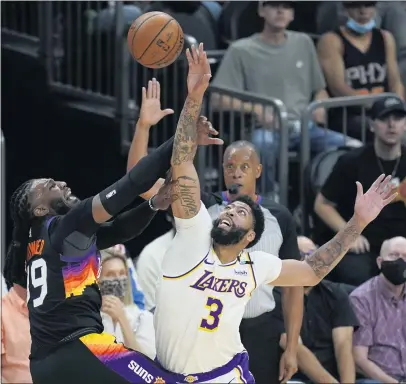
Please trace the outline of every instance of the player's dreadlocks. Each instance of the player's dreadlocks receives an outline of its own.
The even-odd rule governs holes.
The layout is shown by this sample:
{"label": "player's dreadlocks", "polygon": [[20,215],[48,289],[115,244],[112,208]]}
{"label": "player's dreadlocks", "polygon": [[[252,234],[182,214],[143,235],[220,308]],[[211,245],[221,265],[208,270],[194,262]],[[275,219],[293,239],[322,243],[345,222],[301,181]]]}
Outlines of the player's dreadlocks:
{"label": "player's dreadlocks", "polygon": [[13,223],[12,241],[8,249],[5,262],[4,271],[4,277],[9,290],[13,283],[17,283],[25,287],[26,285],[26,276],[25,265],[29,236],[29,232],[31,224],[31,216],[28,198],[31,187],[33,183],[33,180],[28,180],[15,190],[10,201],[10,210]]}

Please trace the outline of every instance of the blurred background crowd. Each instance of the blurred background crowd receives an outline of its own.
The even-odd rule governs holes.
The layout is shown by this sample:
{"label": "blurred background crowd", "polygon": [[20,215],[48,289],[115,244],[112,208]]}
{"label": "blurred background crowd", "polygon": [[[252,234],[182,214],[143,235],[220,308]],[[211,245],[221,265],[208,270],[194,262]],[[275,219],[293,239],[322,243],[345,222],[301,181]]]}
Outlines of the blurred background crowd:
{"label": "blurred background crowd", "polygon": [[[14,189],[28,178],[47,177],[66,181],[78,197],[91,196],[121,176],[129,167],[172,135],[186,95],[187,62],[183,56],[167,69],[149,70],[131,60],[125,36],[132,21],[147,11],[164,11],[179,21],[185,34],[185,47],[203,41],[211,62],[213,76],[202,111],[225,141],[225,147],[199,147],[196,163],[202,187],[210,196],[205,203],[214,219],[231,197],[224,185],[239,184],[239,193],[251,195],[263,208],[267,225],[259,248],[282,258],[302,258],[329,240],[351,218],[358,180],[366,190],[381,173],[392,175],[392,187],[399,192],[397,199],[370,225],[326,281],[311,289],[306,287],[300,299],[304,306],[303,317],[285,309],[295,303],[288,289],[259,288],[247,308],[240,329],[242,340],[250,355],[250,367],[258,383],[278,383],[279,363],[284,350],[289,349],[290,324],[302,325],[297,353],[298,372],[293,380],[300,382],[327,383],[345,382],[395,383],[406,382],[406,111],[406,2],[357,2],[315,1],[306,2],[252,1],[224,2],[212,1],[88,1],[68,2],[9,1],[1,3],[2,49],[1,205],[1,263],[13,229],[6,205]],[[103,251],[100,287],[103,298],[102,317],[106,331],[114,334],[118,340],[154,359],[156,341],[153,324],[155,286],[164,254],[174,234],[171,216],[161,212],[138,239]],[[24,288],[10,285],[2,279],[2,383],[30,383],[29,363],[30,335]],[[142,133],[137,125],[141,106],[141,89],[154,77],[160,82],[162,107],[176,111]],[[135,148],[137,134],[147,135],[148,148]]]}

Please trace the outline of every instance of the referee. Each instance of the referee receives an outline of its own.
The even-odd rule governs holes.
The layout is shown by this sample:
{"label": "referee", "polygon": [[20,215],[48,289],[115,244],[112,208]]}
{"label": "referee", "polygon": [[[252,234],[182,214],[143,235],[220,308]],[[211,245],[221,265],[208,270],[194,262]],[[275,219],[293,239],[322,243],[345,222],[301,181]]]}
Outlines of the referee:
{"label": "referee", "polygon": [[[276,327],[271,315],[275,305],[271,286],[261,286],[254,292],[245,312],[240,328],[241,339],[250,356],[250,370],[254,376],[257,384],[268,384],[289,380],[297,370],[296,355],[303,314],[303,287],[283,287],[282,304],[286,330]],[[261,250],[278,256],[282,259],[300,259],[295,223],[288,209],[283,206],[256,194],[256,181],[260,177],[262,169],[257,152],[252,144],[246,141],[237,141],[229,146],[224,153],[223,168],[227,191],[209,194],[202,192],[202,200],[214,220],[227,204],[240,195],[247,195],[260,204],[265,215],[265,231],[259,242],[250,251]],[[147,154],[150,127],[174,111],[161,110],[159,95],[154,89],[159,88],[159,83],[154,79],[149,84],[142,102],[141,111],[128,157],[127,170],[129,171],[143,157]],[[211,129],[211,124],[198,119],[198,145],[218,144],[217,139],[208,137],[208,134],[217,134]],[[280,334],[287,332],[287,347],[283,355],[279,346]],[[161,249],[161,254],[155,254],[157,270],[149,272],[160,275],[159,265],[165,251]],[[159,180],[152,189],[143,195],[146,200],[155,194],[160,185]]]}

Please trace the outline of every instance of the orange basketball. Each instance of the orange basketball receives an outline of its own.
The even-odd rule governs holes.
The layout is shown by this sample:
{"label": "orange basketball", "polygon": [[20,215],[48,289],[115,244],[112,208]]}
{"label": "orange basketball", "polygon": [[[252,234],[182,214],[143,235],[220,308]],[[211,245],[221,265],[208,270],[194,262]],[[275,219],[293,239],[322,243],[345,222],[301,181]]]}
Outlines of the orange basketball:
{"label": "orange basketball", "polygon": [[148,68],[163,68],[173,63],[181,53],[184,43],[184,37],[182,29],[176,20],[166,13],[160,12],[148,12],[136,19],[132,24],[129,30],[127,38],[129,50],[136,61]]}

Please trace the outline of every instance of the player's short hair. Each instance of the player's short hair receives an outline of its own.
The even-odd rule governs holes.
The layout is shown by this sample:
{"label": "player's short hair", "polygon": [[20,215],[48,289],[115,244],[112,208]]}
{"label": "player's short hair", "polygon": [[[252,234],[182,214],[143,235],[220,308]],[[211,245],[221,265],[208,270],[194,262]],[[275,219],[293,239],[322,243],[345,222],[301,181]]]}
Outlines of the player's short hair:
{"label": "player's short hair", "polygon": [[249,206],[251,210],[253,217],[253,229],[255,233],[255,239],[248,244],[246,248],[250,248],[258,243],[264,231],[265,227],[265,220],[263,212],[259,204],[254,201],[247,195],[243,195],[238,197],[233,201],[239,201]]}

